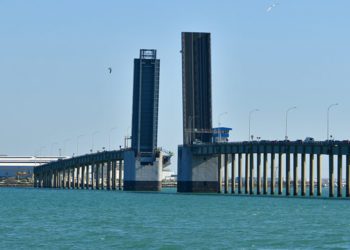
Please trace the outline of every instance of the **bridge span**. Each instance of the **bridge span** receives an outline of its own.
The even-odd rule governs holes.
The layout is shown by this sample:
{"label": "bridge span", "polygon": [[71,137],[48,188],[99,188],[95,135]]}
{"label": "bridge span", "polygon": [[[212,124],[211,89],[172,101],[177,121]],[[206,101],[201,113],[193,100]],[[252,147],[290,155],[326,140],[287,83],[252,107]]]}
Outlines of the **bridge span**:
{"label": "bridge span", "polygon": [[[322,186],[327,185],[329,192],[329,197],[343,197],[343,162],[345,161],[346,182],[345,187],[345,196],[350,198],[350,141],[317,141],[313,142],[291,141],[254,141],[248,142],[215,143],[179,146],[178,161],[178,192],[221,192],[228,193],[231,186],[230,192],[234,194],[246,194],[255,195],[270,194],[302,196],[322,196]],[[329,183],[322,184],[322,159],[327,156]],[[335,195],[335,185],[338,190]],[[335,173],[338,175],[335,182]]]}
{"label": "bridge span", "polygon": [[120,150],[118,151],[107,151],[70,158],[68,159],[60,160],[43,165],[34,168],[34,187],[43,188],[52,188],[93,189],[117,189],[121,190],[123,185],[123,178],[124,154],[125,150]]}

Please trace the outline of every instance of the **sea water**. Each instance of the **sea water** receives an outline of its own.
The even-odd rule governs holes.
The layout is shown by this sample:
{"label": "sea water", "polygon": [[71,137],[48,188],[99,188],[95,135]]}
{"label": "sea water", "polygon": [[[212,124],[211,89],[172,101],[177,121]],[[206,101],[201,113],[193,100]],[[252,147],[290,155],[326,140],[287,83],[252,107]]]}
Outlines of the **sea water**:
{"label": "sea water", "polygon": [[270,197],[240,196],[217,194],[179,194],[173,189],[166,189],[159,193],[111,191],[40,189],[0,188],[0,249],[168,249],[232,249],[249,248],[266,249],[277,248],[281,249],[330,248],[350,248],[350,200]]}

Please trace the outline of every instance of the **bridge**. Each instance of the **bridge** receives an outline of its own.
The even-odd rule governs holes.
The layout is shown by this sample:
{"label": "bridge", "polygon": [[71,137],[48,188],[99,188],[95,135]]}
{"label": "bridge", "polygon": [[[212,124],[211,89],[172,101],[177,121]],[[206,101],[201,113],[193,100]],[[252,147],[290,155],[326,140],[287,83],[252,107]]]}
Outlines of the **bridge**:
{"label": "bridge", "polygon": [[[315,183],[317,186],[317,196],[322,196],[322,157],[328,155],[329,197],[335,197],[334,187],[337,186],[337,197],[343,197],[343,158],[346,158],[346,192],[345,196],[350,198],[350,141],[317,141],[313,142],[291,141],[254,141],[252,142],[238,142],[179,146],[179,159],[178,188],[179,192],[220,192],[228,193],[230,185],[232,194],[244,194],[257,195],[276,194],[290,196],[292,191],[294,196],[307,196],[307,183],[309,187],[309,196],[315,196]],[[335,169],[337,173],[337,183],[335,183]],[[317,164],[315,177],[315,159]],[[307,181],[307,170],[310,176]],[[241,163],[243,157],[245,166]],[[302,176],[299,182],[299,172]],[[243,177],[243,166],[245,171]]]}

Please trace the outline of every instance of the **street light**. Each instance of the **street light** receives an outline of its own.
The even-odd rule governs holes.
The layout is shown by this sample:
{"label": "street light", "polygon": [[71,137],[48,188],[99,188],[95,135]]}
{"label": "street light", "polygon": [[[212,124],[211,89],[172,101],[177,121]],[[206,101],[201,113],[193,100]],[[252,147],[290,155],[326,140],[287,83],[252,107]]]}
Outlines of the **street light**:
{"label": "street light", "polygon": [[255,112],[261,111],[258,109],[254,109],[250,111],[249,114],[249,134],[248,139],[250,142],[251,138],[251,132],[250,134],[251,128],[251,115]]}
{"label": "street light", "polygon": [[84,136],[85,136],[83,133],[81,136],[80,134],[77,138],[76,154],[78,157],[79,151],[79,139]]}
{"label": "street light", "polygon": [[93,152],[94,149],[94,136],[100,132],[98,131],[94,131],[92,134],[92,145],[91,148]]}
{"label": "street light", "polygon": [[329,140],[329,117],[330,109],[333,107],[338,105],[338,103],[334,103],[334,104],[329,105],[327,111],[327,140]]}
{"label": "street light", "polygon": [[116,127],[114,127],[110,129],[109,134],[109,152],[111,149],[111,145],[110,141],[111,137],[111,133],[116,129],[118,128]]}
{"label": "street light", "polygon": [[285,140],[289,139],[288,138],[288,113],[292,110],[296,109],[298,107],[294,106],[289,108],[288,108],[286,112],[286,116],[285,123],[286,121],[285,126]]}

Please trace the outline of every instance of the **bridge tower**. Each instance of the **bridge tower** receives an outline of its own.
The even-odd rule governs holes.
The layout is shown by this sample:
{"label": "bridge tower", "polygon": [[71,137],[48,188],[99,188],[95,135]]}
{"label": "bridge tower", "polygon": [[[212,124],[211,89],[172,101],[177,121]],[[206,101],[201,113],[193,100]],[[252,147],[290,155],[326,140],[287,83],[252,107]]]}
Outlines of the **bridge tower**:
{"label": "bridge tower", "polygon": [[210,33],[186,32],[182,32],[182,76],[183,110],[183,145],[179,146],[178,151],[178,192],[217,192],[218,186],[218,173],[217,171],[218,157],[203,157],[193,155],[191,151],[191,145],[201,143],[212,143],[212,120],[211,65],[211,40]]}
{"label": "bridge tower", "polygon": [[157,151],[158,110],[159,96],[159,79],[160,61],[156,56],[156,50],[152,49],[141,49],[139,58],[134,59],[133,103],[132,110],[132,141],[131,150],[124,154],[125,167],[124,178],[124,190],[153,191],[161,190],[162,166],[162,157],[161,152]]}

